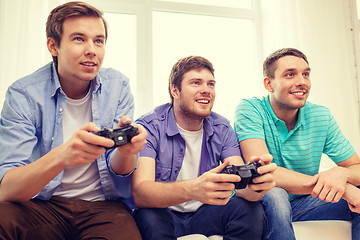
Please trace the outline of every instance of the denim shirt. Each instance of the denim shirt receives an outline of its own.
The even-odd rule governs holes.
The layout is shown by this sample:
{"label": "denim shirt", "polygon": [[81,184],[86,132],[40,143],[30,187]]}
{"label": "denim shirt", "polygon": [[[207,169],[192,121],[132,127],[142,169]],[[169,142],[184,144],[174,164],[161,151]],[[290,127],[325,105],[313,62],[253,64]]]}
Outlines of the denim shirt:
{"label": "denim shirt", "polygon": [[[147,143],[144,148],[140,153],[140,157],[150,157],[155,159],[156,164],[155,177],[157,182],[167,182],[176,181],[178,175],[181,168],[186,149],[185,141],[180,134],[176,124],[173,107],[169,104],[165,104],[155,108],[153,112],[143,116],[135,121],[142,125],[148,132]],[[204,119],[203,125],[208,157],[206,171],[207,171],[219,165],[221,161],[232,156],[240,156],[240,150],[236,135],[228,120],[216,113],[212,112],[209,116]]]}
{"label": "denim shirt", "polygon": [[[1,114],[0,123],[0,182],[9,169],[30,164],[43,156],[55,148],[63,144],[63,136],[62,119],[63,111],[66,105],[66,96],[61,88],[58,76],[53,63],[50,63],[32,74],[16,81],[8,89]],[[133,118],[134,104],[133,97],[131,93],[128,78],[119,72],[109,68],[100,70],[96,77],[91,81],[93,85],[92,100],[92,113],[93,121],[99,128],[106,127],[111,128],[115,127],[123,114]],[[130,177],[121,177],[110,168],[111,158],[115,150],[108,150],[97,159],[97,163],[103,192],[106,200],[125,199],[131,197]],[[61,183],[63,172],[48,183],[35,197],[44,200],[49,199]]]}

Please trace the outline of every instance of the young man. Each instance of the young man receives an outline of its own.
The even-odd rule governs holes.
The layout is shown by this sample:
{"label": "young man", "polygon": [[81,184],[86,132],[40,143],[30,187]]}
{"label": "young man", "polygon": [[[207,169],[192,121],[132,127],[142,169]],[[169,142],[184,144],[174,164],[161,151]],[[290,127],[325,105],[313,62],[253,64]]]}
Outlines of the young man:
{"label": "young man", "polygon": [[125,201],[131,196],[130,176],[137,164],[137,153],[141,151],[146,142],[147,133],[142,126],[137,125],[139,134],[133,137],[130,143],[114,148],[114,141],[92,133],[104,127],[111,128],[120,127],[131,122],[134,106],[133,99],[129,86],[129,80],[122,74],[112,69],[100,69],[104,58],[107,33],[106,23],[102,16],[102,12],[88,4],[79,2],[70,2],[55,8],[50,14],[46,23],[47,45],[54,61],[30,75],[15,82],[8,90],[0,121],[0,213],[4,217],[0,218],[0,239],[142,239]]}
{"label": "young man", "polygon": [[133,195],[135,203],[139,209],[133,214],[144,240],[155,239],[167,240],[190,234],[217,235],[224,235],[224,239],[261,239],[264,217],[261,205],[257,201],[274,186],[272,172],[277,166],[271,162],[271,156],[266,155],[253,160],[260,161],[263,165],[257,171],[263,175],[254,179],[255,185],[250,185],[246,189],[236,190],[237,197],[231,198],[235,183],[240,181],[240,176],[233,174],[220,174],[223,168],[230,163],[237,165],[243,164],[238,143],[234,132],[227,119],[211,111],[215,98],[215,83],[213,66],[207,59],[196,56],[191,56],[179,60],[173,67],[169,79],[169,91],[172,103],[157,107],[153,112],[141,117],[137,122],[143,125],[148,132],[147,143],[140,155],[138,168],[133,175]]}
{"label": "young man", "polygon": [[[358,214],[351,211],[359,212],[360,206],[360,199],[359,190],[355,187],[360,185],[360,159],[348,141],[343,135],[336,122],[327,108],[306,101],[311,88],[310,69],[306,56],[298,50],[290,48],[278,50],[269,56],[263,64],[264,84],[270,95],[261,99],[253,98],[242,100],[236,110],[235,119],[235,128],[244,160],[249,161],[254,156],[270,153],[278,167],[274,172],[276,187],[270,191],[263,197],[262,201],[267,219],[267,236],[275,240],[287,239],[285,240],[295,239],[291,222],[309,220],[351,220],[353,224],[353,239],[360,239],[360,219]],[[322,153],[326,154],[339,166],[320,173],[319,168]]]}

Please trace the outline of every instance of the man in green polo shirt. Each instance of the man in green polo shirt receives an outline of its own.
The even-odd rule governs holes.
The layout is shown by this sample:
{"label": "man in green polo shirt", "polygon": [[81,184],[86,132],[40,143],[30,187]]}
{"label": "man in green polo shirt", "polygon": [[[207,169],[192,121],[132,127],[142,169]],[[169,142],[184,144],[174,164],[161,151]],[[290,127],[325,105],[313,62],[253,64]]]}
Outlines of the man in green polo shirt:
{"label": "man in green polo shirt", "polygon": [[[343,220],[352,221],[352,239],[360,239],[360,191],[356,186],[360,186],[360,159],[353,147],[344,136],[330,112],[326,107],[306,102],[311,87],[310,74],[311,70],[306,56],[297,49],[288,48],[277,50],[266,59],[263,66],[264,76],[264,85],[269,95],[260,99],[256,97],[242,100],[236,109],[235,120],[235,128],[244,159],[248,162],[254,156],[270,153],[278,167],[274,174],[277,187],[266,194],[262,200],[267,219],[267,226],[265,235],[268,239],[285,240],[295,239],[291,221],[320,220]],[[319,173],[319,169],[322,153],[326,154],[338,165],[332,169]]]}

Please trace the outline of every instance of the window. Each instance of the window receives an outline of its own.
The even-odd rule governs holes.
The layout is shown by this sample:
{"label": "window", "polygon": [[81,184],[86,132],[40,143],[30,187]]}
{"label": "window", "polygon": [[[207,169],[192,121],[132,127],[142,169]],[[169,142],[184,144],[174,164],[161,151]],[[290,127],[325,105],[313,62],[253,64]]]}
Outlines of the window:
{"label": "window", "polygon": [[119,0],[115,1],[107,0],[94,0],[89,2],[103,10],[109,26],[109,35],[104,63],[103,67],[113,67],[127,75],[130,79],[132,91],[135,99],[135,119],[150,111],[157,106],[169,102],[168,79],[172,66],[181,58],[191,55],[200,55],[210,60],[213,64],[215,69],[216,89],[216,98],[213,110],[226,117],[233,122],[235,108],[241,99],[262,93],[261,81],[258,81],[260,72],[258,56],[256,22],[256,0],[237,1],[233,0],[199,0],[192,4],[195,1],[183,0],[158,1],[154,0]]}

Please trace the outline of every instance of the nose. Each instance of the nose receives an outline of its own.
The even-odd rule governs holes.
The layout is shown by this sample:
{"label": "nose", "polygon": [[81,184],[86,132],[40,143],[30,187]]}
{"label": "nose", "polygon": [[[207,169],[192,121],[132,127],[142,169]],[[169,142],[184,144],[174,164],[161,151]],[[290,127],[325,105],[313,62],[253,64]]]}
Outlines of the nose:
{"label": "nose", "polygon": [[93,42],[88,42],[90,43],[86,44],[85,51],[85,55],[88,56],[96,56],[96,52],[95,47]]}
{"label": "nose", "polygon": [[301,86],[301,85],[305,85],[306,83],[306,81],[304,80],[306,80],[304,76],[303,75],[299,75],[296,82],[296,85]]}
{"label": "nose", "polygon": [[206,83],[202,84],[202,86],[200,92],[203,94],[209,94],[212,90],[213,92],[213,88],[211,88],[207,83]]}

